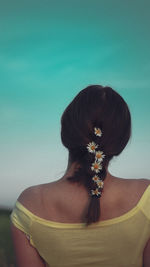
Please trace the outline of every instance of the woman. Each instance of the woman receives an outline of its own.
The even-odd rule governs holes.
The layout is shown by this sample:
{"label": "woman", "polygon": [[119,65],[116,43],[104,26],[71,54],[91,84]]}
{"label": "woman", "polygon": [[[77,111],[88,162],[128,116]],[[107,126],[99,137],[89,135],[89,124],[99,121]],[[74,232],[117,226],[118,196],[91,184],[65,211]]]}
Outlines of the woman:
{"label": "woman", "polygon": [[98,85],[91,85],[81,91],[68,106],[62,115],[61,124],[61,137],[63,145],[68,149],[69,153],[68,167],[64,176],[56,182],[49,183],[31,187],[22,192],[18,199],[11,215],[12,222],[11,227],[17,263],[19,267],[36,267],[47,266],[54,267],[58,266],[71,267],[77,266],[112,267],[128,267],[132,266],[139,267],[150,267],[150,181],[147,179],[124,179],[112,176],[108,170],[108,166],[111,159],[115,156],[119,155],[126,145],[130,137],[131,129],[131,122],[130,113],[127,104],[120,95],[111,88]]}

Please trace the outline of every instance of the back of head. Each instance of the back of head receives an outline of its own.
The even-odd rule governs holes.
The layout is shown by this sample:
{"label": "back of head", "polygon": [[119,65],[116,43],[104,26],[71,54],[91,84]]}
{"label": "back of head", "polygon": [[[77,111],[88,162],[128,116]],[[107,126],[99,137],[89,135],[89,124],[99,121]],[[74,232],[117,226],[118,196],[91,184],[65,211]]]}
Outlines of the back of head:
{"label": "back of head", "polygon": [[[90,167],[94,159],[94,155],[88,152],[87,146],[90,142],[94,142],[105,155],[102,166],[103,167],[100,173],[101,180],[104,181],[106,174],[106,168],[112,157],[120,154],[126,145],[131,135],[131,118],[128,106],[122,97],[114,90],[110,87],[104,87],[100,85],[90,85],[78,93],[78,94],[68,106],[63,113],[61,120],[61,137],[63,145],[68,149],[70,162],[78,162],[80,166],[77,172],[75,172],[73,176],[68,178],[71,182],[79,182],[85,186],[91,198],[87,213],[83,220],[89,224],[98,221],[100,216],[99,202],[99,198],[90,194],[91,190],[95,188],[92,179],[93,174]],[[102,133],[101,137],[96,136],[94,132],[95,127],[99,128]]]}

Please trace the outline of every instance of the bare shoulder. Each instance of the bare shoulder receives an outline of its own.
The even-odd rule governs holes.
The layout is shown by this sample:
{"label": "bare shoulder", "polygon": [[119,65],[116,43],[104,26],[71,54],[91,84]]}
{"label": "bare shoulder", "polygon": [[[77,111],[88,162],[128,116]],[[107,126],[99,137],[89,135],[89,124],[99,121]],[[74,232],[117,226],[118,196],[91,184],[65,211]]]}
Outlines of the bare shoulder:
{"label": "bare shoulder", "polygon": [[48,183],[31,186],[22,191],[17,200],[23,205],[27,208],[28,208],[33,212],[41,209],[44,199],[46,199],[46,196],[49,195],[49,196],[55,194],[52,192],[56,190],[53,190],[53,189],[55,182],[50,182],[52,183]]}
{"label": "bare shoulder", "polygon": [[127,180],[127,184],[126,185],[129,189],[130,187],[129,192],[128,190],[130,196],[129,197],[132,195],[132,197],[135,201],[135,202],[139,201],[139,200],[142,196],[147,188],[150,184],[150,180],[148,179],[132,179],[130,180],[131,179]]}
{"label": "bare shoulder", "polygon": [[142,193],[143,193],[150,184],[150,180],[148,179],[134,179],[132,180],[133,182],[133,188],[134,186],[136,191],[137,190]]}
{"label": "bare shoulder", "polygon": [[28,208],[31,208],[33,205],[33,203],[37,203],[38,204],[40,202],[41,198],[40,199],[41,193],[41,191],[42,185],[33,185],[35,186],[31,186],[22,191],[17,200],[23,205]]}

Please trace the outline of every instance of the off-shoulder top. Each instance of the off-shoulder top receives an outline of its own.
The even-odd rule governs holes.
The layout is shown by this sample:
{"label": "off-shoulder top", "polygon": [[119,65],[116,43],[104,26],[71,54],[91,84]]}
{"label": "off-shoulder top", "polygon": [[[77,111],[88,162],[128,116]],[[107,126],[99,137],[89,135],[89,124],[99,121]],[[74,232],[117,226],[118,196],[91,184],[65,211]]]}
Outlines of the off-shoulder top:
{"label": "off-shoulder top", "polygon": [[62,223],[44,219],[34,214],[30,211],[17,200],[11,214],[11,220],[14,225],[28,236],[31,244],[45,261],[47,266],[54,267],[132,267],[143,267],[143,250],[150,236],[150,184],[146,189],[136,206],[126,213],[121,216],[91,224],[87,227],[84,223]]}

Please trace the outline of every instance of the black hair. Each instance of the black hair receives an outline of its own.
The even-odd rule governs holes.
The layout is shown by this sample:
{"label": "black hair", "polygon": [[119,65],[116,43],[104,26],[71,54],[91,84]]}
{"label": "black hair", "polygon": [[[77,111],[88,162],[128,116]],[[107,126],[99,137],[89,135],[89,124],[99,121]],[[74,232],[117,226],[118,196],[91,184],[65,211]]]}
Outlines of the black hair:
{"label": "black hair", "polygon": [[[73,176],[66,178],[71,182],[77,182],[84,185],[90,197],[91,190],[93,187],[92,176],[93,174],[90,167],[93,162],[93,154],[88,152],[87,148],[87,144],[92,141],[99,145],[101,151],[103,151],[106,156],[103,160],[103,167],[101,173],[101,179],[104,180],[106,176],[106,168],[110,160],[115,156],[119,155],[127,144],[131,134],[131,118],[129,109],[127,104],[121,96],[114,90],[111,87],[98,85],[91,85],[80,91],[77,95],[67,107],[64,112],[61,119],[61,138],[63,145],[69,150],[69,159],[71,163],[78,162],[80,166]],[[99,198],[91,196],[88,206],[86,214],[84,215],[83,222],[90,224],[99,220],[100,216],[100,211]],[[94,127],[99,127],[102,131],[102,137],[97,137],[94,133]]]}

